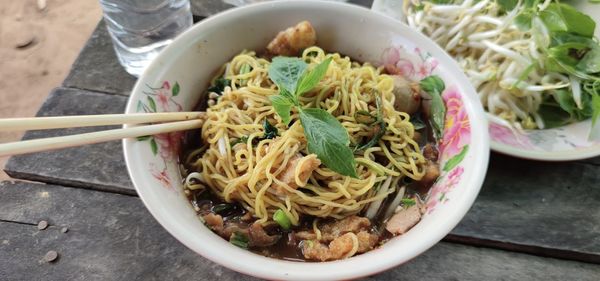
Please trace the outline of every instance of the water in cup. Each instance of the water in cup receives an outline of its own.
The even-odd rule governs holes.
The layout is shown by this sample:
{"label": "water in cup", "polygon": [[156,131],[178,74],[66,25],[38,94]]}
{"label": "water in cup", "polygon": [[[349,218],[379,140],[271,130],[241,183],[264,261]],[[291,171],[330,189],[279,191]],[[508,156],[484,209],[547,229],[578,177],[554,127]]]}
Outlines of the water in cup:
{"label": "water in cup", "polygon": [[192,17],[189,0],[100,0],[104,15],[104,19],[112,38],[115,51],[120,62],[131,75],[139,76],[156,55],[177,36],[192,25]]}

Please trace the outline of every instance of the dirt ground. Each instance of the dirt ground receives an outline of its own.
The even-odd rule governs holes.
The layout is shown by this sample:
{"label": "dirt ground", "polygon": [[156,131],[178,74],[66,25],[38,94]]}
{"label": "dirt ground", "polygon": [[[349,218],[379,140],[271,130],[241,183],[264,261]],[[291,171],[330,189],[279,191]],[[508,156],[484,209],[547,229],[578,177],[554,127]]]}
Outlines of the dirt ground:
{"label": "dirt ground", "polygon": [[[51,90],[62,83],[76,57],[101,17],[101,12],[98,0],[0,0],[0,118],[33,116]],[[23,132],[0,132],[0,143],[19,140]],[[0,167],[4,167],[7,157],[0,157]],[[0,181],[9,178],[0,170]]]}

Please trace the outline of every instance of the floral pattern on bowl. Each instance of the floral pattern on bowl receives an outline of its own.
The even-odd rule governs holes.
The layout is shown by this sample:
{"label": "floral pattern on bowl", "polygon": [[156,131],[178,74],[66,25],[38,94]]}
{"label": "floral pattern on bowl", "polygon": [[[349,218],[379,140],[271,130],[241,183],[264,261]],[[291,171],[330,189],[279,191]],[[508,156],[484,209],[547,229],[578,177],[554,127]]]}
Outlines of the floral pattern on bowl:
{"label": "floral pattern on bowl", "polygon": [[518,157],[542,160],[573,160],[592,157],[600,154],[600,140],[590,140],[589,137],[591,125],[591,120],[588,120],[556,128],[541,130],[519,130],[504,124],[490,120],[489,132],[491,139],[491,147],[495,150],[507,154]]}
{"label": "floral pattern on bowl", "polygon": [[[467,154],[471,138],[471,130],[469,117],[464,107],[462,95],[450,81],[444,81],[446,87],[442,95],[446,110],[443,136],[439,143],[441,175],[431,189],[426,203],[427,213],[432,213],[437,205],[450,200],[449,193],[461,183],[464,167],[460,165]],[[391,73],[395,73],[414,81],[419,81],[429,76],[437,74],[438,60],[426,52],[417,47],[411,51],[406,47],[401,45],[386,49],[382,55],[382,62],[386,70]]]}
{"label": "floral pattern on bowl", "polygon": [[[149,170],[152,175],[163,187],[174,190],[173,181],[173,172],[169,170],[170,163],[178,163],[178,159],[181,147],[180,146],[184,132],[174,132],[170,133],[166,133],[149,136],[138,137],[137,141],[147,141],[150,149],[155,156],[159,156],[156,162],[149,162]],[[183,108],[176,98],[179,94],[181,87],[178,82],[175,82],[172,87],[170,81],[165,81],[157,88],[146,85],[149,90],[143,92],[143,97],[137,101],[136,111],[145,113],[164,112],[181,112]]]}

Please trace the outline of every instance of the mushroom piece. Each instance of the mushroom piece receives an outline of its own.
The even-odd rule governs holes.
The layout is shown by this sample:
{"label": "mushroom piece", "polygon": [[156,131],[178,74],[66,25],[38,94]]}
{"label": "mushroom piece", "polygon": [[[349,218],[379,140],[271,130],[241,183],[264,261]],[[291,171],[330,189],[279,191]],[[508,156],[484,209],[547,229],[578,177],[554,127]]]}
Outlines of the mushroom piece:
{"label": "mushroom piece", "polygon": [[420,86],[416,83],[411,82],[399,76],[393,76],[394,86],[393,93],[395,97],[394,108],[398,111],[405,112],[410,115],[416,113],[421,105],[421,101]]}

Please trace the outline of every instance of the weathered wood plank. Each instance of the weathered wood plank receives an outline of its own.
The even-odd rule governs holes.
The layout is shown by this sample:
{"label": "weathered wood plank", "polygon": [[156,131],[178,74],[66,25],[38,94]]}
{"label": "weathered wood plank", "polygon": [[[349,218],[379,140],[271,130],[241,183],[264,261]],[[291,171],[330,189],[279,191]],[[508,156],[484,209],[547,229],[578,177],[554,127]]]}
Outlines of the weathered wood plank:
{"label": "weathered wood plank", "polygon": [[[4,170],[12,177],[43,182],[51,183],[124,193],[135,194],[126,169],[120,140],[110,142],[26,155],[21,155],[10,158]],[[57,88],[52,92],[39,111],[37,116],[49,116],[95,114],[123,113],[127,98],[121,96],[104,94],[69,88]],[[37,131],[30,131],[25,134],[24,139],[30,139],[68,135],[115,128],[118,127],[103,127],[64,129]]]}
{"label": "weathered wood plank", "polygon": [[600,200],[600,166],[573,162],[566,163],[537,162],[517,159],[493,153],[487,177],[481,192],[473,207],[455,230],[451,233],[455,236],[448,239],[469,243],[473,243],[540,254],[600,263],[600,229],[597,225],[600,221],[600,209],[597,204]]}
{"label": "weathered wood plank", "polygon": [[[250,278],[221,267],[197,255],[174,239],[154,220],[136,197],[87,190],[20,182],[16,183],[2,182],[0,186],[0,222],[0,241],[0,270],[4,280],[196,280],[246,280]],[[368,279],[375,280],[596,280],[600,273],[600,267],[590,264],[539,257],[490,249],[447,243],[441,243],[409,263]],[[59,259],[50,264],[39,261],[50,250],[58,251]],[[34,224],[41,220],[50,222],[50,227],[40,232]],[[68,227],[67,234],[60,231],[61,227]],[[17,221],[25,224],[11,223],[5,221]]]}
{"label": "weathered wood plank", "polygon": [[106,28],[105,23],[101,20],[82,50],[72,67],[69,74],[63,82],[63,86],[82,89],[109,93],[113,94],[128,95],[135,84],[136,78],[126,72],[119,63],[113,48],[111,39]]}

